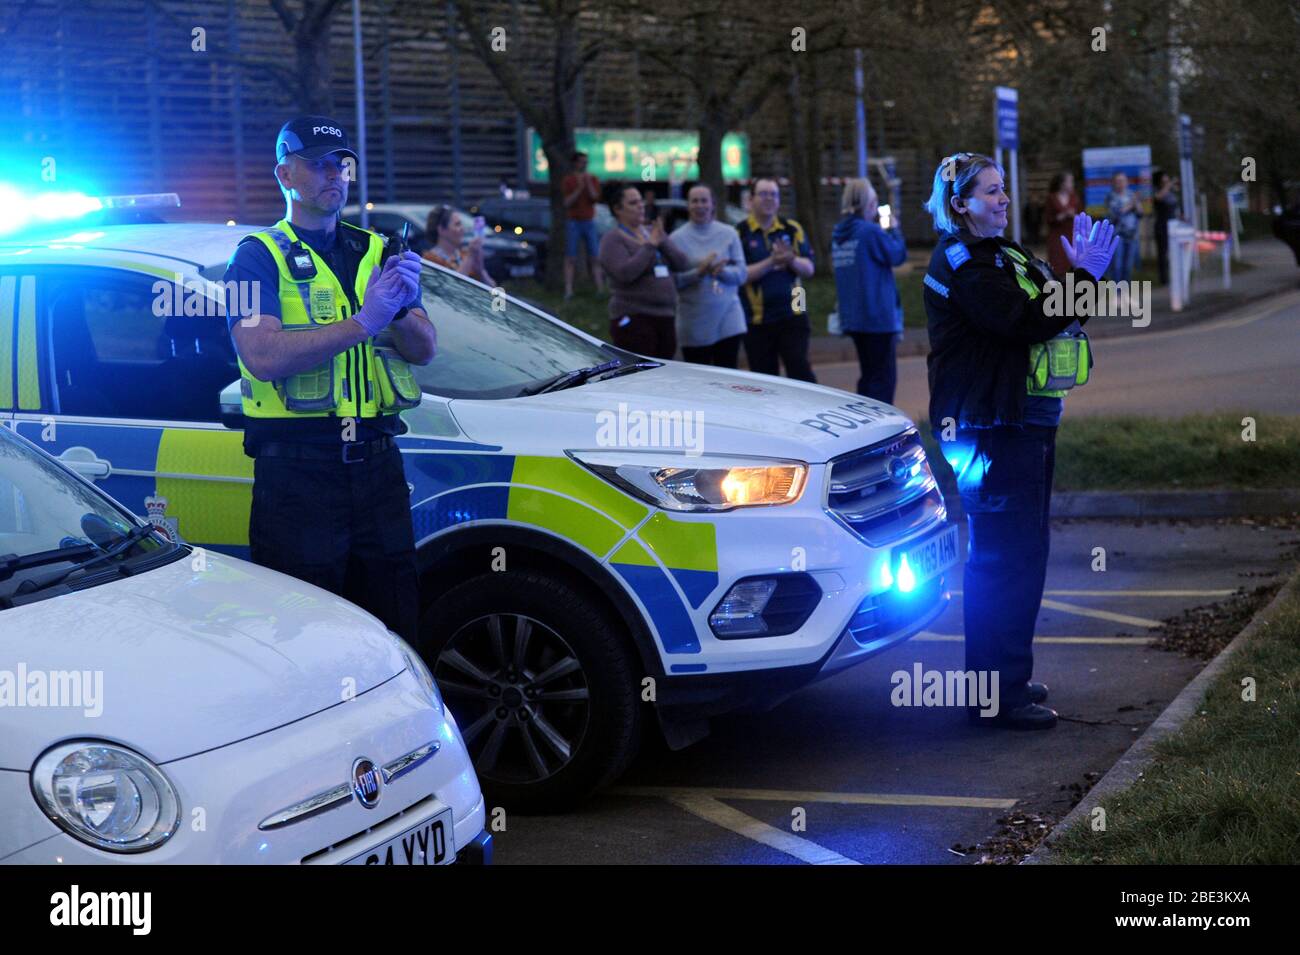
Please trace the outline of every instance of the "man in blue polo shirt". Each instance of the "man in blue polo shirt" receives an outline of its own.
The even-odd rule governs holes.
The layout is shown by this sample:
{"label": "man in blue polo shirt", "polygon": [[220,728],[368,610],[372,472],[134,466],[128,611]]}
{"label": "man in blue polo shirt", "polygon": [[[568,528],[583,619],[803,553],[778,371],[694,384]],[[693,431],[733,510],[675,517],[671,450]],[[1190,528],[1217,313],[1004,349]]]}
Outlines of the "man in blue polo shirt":
{"label": "man in blue polo shirt", "polygon": [[764,178],[756,181],[751,215],[737,227],[747,266],[747,279],[740,296],[748,327],[745,339],[745,348],[750,370],[778,376],[782,365],[788,377],[811,382],[816,381],[808,356],[810,325],[802,293],[797,304],[795,289],[802,289],[801,278],[810,278],[814,270],[812,253],[803,228],[796,220],[779,217],[780,190],[776,180]]}

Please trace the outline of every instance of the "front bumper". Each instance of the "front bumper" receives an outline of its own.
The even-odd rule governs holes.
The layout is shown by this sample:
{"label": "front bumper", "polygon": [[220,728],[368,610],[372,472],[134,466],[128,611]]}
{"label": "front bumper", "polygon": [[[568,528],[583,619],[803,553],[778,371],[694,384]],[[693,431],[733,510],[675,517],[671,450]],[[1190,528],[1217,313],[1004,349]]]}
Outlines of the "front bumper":
{"label": "front bumper", "polygon": [[[812,465],[803,499],[791,506],[739,509],[720,515],[674,514],[670,523],[710,523],[716,536],[717,584],[694,605],[686,589],[671,594],[688,619],[683,627],[673,630],[674,615],[664,612],[664,601],[640,600],[646,620],[658,628],[658,648],[665,677],[737,676],[765,670],[818,670],[837,650],[836,667],[870,655],[884,635],[874,636],[862,648],[843,641],[865,603],[893,592],[889,572],[896,553],[950,525],[941,504],[930,520],[901,537],[873,546],[829,512],[824,496],[816,491],[828,482],[827,465]],[[731,587],[743,579],[795,575],[810,576],[822,593],[811,613],[794,632],[778,635],[719,638],[711,628],[708,618]],[[923,617],[935,604],[912,593],[913,617]],[[908,621],[901,618],[891,631],[905,631]],[[956,564],[944,571],[951,578]]]}
{"label": "front bumper", "polygon": [[741,672],[660,677],[657,692],[657,707],[660,719],[667,723],[688,724],[732,712],[760,712],[773,708],[802,687],[835,674],[903,642],[920,631],[944,612],[951,599],[946,575],[939,576],[922,587],[905,602],[892,607],[868,596],[820,659],[802,665]]}
{"label": "front bumper", "polygon": [[[403,672],[352,700],[258,736],[162,765],[181,799],[181,820],[177,832],[159,848],[136,854],[109,853],[75,840],[42,814],[31,794],[27,774],[9,774],[22,780],[0,792],[0,814],[34,816],[27,822],[49,835],[0,860],[5,863],[70,864],[316,864],[338,862],[362,853],[450,805],[456,852],[472,844],[484,831],[485,807],[476,776],[453,717],[432,707],[409,672]],[[278,828],[260,829],[259,824],[282,809],[346,782],[355,760],[365,756],[380,765],[431,742],[440,743],[436,754],[384,787],[377,807],[368,810],[355,799]]]}

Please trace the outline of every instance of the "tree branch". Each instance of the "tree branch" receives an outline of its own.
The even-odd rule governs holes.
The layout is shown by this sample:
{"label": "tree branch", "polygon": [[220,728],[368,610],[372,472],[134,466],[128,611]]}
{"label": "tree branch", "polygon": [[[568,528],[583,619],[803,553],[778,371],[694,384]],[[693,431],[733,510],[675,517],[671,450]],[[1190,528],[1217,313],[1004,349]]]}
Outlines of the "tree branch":
{"label": "tree branch", "polygon": [[281,21],[288,33],[292,35],[297,28],[298,22],[283,0],[269,0],[269,4]]}

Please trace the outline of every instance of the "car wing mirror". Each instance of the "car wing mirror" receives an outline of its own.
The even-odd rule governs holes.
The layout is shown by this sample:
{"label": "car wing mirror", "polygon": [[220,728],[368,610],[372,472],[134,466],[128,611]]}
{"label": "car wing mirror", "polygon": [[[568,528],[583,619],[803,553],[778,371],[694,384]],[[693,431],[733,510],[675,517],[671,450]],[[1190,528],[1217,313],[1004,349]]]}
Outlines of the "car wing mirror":
{"label": "car wing mirror", "polygon": [[243,430],[245,426],[245,420],[242,410],[242,393],[241,388],[243,379],[239,378],[226,386],[220,391],[220,419],[223,425],[233,430]]}

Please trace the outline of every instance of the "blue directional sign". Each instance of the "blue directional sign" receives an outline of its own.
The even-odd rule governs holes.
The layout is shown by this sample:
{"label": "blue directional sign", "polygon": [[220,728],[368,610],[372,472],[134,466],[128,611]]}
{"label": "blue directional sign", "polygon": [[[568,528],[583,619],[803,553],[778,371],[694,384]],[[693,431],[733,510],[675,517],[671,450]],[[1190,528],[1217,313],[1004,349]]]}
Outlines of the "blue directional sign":
{"label": "blue directional sign", "polygon": [[1018,150],[1018,90],[1007,87],[995,87],[996,140],[997,147],[1012,150]]}

